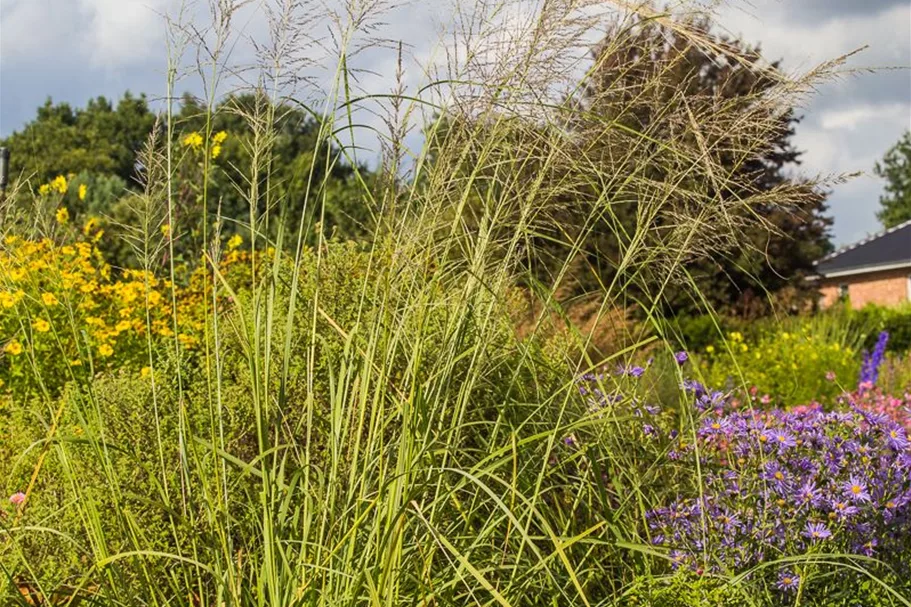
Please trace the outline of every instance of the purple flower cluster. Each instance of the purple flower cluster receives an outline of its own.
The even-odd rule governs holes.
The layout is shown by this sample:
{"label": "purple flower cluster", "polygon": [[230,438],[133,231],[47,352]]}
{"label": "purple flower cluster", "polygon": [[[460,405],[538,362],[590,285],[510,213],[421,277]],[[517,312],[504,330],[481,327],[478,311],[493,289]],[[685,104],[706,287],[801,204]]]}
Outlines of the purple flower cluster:
{"label": "purple flower cluster", "polygon": [[[697,408],[702,411],[694,442],[691,438],[681,445],[682,435],[667,446],[669,458],[681,463],[700,463],[701,481],[669,503],[646,514],[652,543],[669,548],[672,566],[711,571],[729,571],[748,568],[768,560],[815,551],[862,554],[902,566],[900,555],[911,554],[911,447],[905,429],[886,416],[857,408],[828,413],[814,407],[798,411],[732,411],[725,396],[688,381]],[[799,577],[794,571],[781,572],[777,585],[783,592],[796,588]]]}
{"label": "purple flower cluster", "polygon": [[885,356],[885,352],[889,337],[888,331],[882,331],[879,335],[872,353],[863,352],[863,360],[859,380],[859,386],[863,389],[871,387],[876,384],[878,378],[879,370]]}

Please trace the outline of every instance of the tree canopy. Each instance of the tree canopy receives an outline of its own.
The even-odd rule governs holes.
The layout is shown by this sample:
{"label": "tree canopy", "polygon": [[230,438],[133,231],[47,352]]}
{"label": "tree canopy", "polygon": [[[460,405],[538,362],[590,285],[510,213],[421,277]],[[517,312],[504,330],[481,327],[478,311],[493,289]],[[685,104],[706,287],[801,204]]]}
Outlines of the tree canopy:
{"label": "tree canopy", "polygon": [[881,209],[877,212],[877,217],[885,228],[890,228],[911,219],[911,131],[906,131],[899,141],[886,153],[881,161],[876,163],[874,170],[875,174],[886,181],[880,200]]}
{"label": "tree canopy", "polygon": [[[268,134],[254,132],[256,120],[249,119],[268,102],[252,94],[227,96],[210,111],[190,94],[184,95],[173,119],[174,141],[164,142],[165,121],[152,112],[144,94],[138,97],[127,92],[116,104],[103,97],[92,98],[83,109],[48,99],[32,120],[1,143],[11,149],[12,173],[28,181],[30,191],[38,191],[40,185],[64,175],[76,186],[66,197],[69,215],[76,221],[84,221],[91,215],[107,222],[111,234],[135,222],[135,196],[142,190],[144,166],[140,155],[152,138],[160,154],[168,144],[173,151],[175,225],[170,227],[181,237],[180,249],[199,251],[202,244],[199,226],[220,223],[223,235],[246,231],[251,219],[268,216],[267,206],[277,206],[283,224],[295,234],[301,221],[322,221],[324,230],[348,239],[363,236],[371,220],[371,211],[355,179],[372,179],[368,168],[349,164],[335,144],[316,145],[319,123],[304,110],[286,103],[270,109]],[[128,246],[110,240],[104,247],[114,265],[130,265]],[[268,139],[268,162],[253,158],[256,137]],[[274,220],[262,236],[274,238],[280,226]],[[200,179],[204,170],[208,179]]]}
{"label": "tree canopy", "polygon": [[[579,152],[596,162],[620,165],[612,172],[640,180],[643,186],[633,191],[626,183],[596,184],[595,189],[607,188],[610,203],[603,219],[602,236],[587,246],[587,265],[596,270],[590,279],[607,280],[616,272],[621,251],[628,247],[623,226],[642,219],[642,197],[669,196],[653,219],[651,234],[656,246],[674,246],[664,238],[680,215],[675,207],[689,205],[687,190],[704,188],[729,209],[719,218],[738,224],[739,243],[714,243],[712,225],[705,225],[703,253],[686,263],[689,275],[711,306],[742,314],[760,313],[769,307],[765,292],[775,293],[787,288],[808,294],[814,289],[802,279],[813,272],[813,262],[831,250],[825,195],[816,186],[793,177],[790,170],[800,163],[800,153],[793,145],[794,126],[799,120],[792,110],[757,105],[762,91],[774,86],[778,64],[763,65],[759,48],[709,32],[708,24],[693,24],[704,29],[708,44],[699,47],[675,35],[671,28],[654,23],[641,23],[632,28],[610,33],[593,52],[595,66],[585,84],[583,118],[571,127],[579,134]],[[725,175],[706,175],[694,164],[689,182],[668,183],[665,170],[691,160],[678,157],[680,147],[694,149],[693,159],[703,153],[712,154],[728,169]],[[669,287],[671,311],[687,311],[706,303],[692,301],[687,294],[693,290]],[[562,214],[561,226],[571,226],[586,213],[576,210],[586,197],[575,195]],[[764,131],[765,147],[746,147],[743,142],[756,140],[743,134],[751,122]],[[641,156],[626,153],[630,148],[646,146],[653,161],[641,167]],[[727,129],[703,130],[702,124],[729,125]],[[737,206],[737,201],[753,196],[750,206]],[[634,271],[652,271],[646,262]],[[710,113],[714,120],[699,120]],[[661,145],[674,140],[678,146]]]}

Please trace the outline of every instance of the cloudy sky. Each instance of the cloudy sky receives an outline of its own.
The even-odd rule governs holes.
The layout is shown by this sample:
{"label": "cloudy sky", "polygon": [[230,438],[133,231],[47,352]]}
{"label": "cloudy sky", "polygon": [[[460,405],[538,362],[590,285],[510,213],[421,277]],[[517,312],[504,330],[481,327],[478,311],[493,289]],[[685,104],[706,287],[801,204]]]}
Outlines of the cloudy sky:
{"label": "cloudy sky", "polygon": [[[801,112],[804,117],[797,131],[796,144],[805,151],[803,171],[815,175],[862,171],[866,174],[836,188],[830,198],[836,244],[845,244],[880,229],[874,215],[882,183],[872,175],[873,164],[911,125],[911,26],[911,0],[751,0],[747,3],[733,1],[721,10],[721,23],[727,31],[762,47],[768,59],[782,59],[785,70],[802,72],[825,60],[868,46],[847,64],[856,70],[823,87]],[[21,127],[47,97],[81,106],[93,95],[117,97],[127,89],[160,97],[164,84],[164,26],[161,14],[173,8],[176,0],[0,0],[0,135],[5,136]],[[434,3],[425,0],[414,5],[425,9],[422,19],[419,10],[400,11],[389,18],[392,33],[414,38],[426,26],[426,8]]]}

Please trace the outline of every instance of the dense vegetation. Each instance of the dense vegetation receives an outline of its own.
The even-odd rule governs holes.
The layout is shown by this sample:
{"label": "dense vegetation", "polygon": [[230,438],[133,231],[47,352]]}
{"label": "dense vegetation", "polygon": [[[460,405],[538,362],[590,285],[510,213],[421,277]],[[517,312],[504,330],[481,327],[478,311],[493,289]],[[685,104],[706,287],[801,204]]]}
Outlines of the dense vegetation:
{"label": "dense vegetation", "polygon": [[[909,605],[911,367],[901,333],[908,311],[833,312],[746,324],[714,313],[750,283],[762,289],[764,266],[745,267],[736,288],[717,289],[709,268],[742,266],[760,242],[795,248],[775,229],[795,222],[814,235],[811,247],[793,252],[792,279],[827,245],[820,184],[783,177],[796,154],[788,143],[795,105],[826,68],[796,82],[762,61],[755,49],[709,35],[707,17],[546,2],[531,22],[505,20],[498,5],[479,5],[449,33],[459,42],[442,73],[406,87],[400,46],[396,95],[358,90],[357,54],[385,48],[375,38],[379,7],[350,4],[320,19],[293,1],[273,8],[252,91],[167,105],[162,117],[151,116],[141,97],[75,111],[51,105],[8,144],[29,162],[0,208],[0,475],[9,498],[0,511],[0,558],[4,604],[131,606],[550,605]],[[250,74],[231,65],[228,50],[246,39],[233,28],[244,7],[213,1],[213,26],[173,22],[169,48],[209,60],[199,73]],[[381,164],[372,172],[354,160],[362,110],[388,116]],[[337,68],[316,113],[287,87],[313,82],[293,70],[319,60]],[[416,126],[427,136],[409,163],[405,135]],[[306,42],[319,27],[329,28],[337,46]],[[593,31],[610,31],[592,59],[585,42]],[[763,312],[806,311],[773,298]],[[677,319],[663,313],[686,308],[706,313]],[[54,129],[70,133],[57,156]],[[107,118],[137,125],[108,132]]]}

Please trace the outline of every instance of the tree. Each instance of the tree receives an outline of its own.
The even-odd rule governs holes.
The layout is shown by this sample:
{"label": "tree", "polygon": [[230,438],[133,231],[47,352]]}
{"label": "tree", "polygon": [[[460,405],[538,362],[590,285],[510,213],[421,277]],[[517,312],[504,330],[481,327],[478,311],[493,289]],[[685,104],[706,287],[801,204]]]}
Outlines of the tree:
{"label": "tree", "polygon": [[[703,253],[686,264],[688,273],[712,307],[743,313],[766,310],[763,294],[789,287],[809,296],[814,288],[803,279],[813,273],[813,262],[831,250],[825,194],[813,185],[791,178],[789,170],[800,163],[800,153],[791,143],[797,118],[792,110],[757,106],[762,92],[774,86],[778,63],[759,69],[760,49],[710,32],[706,21],[689,25],[702,30],[711,44],[698,45],[675,34],[672,28],[653,23],[643,23],[611,33],[594,51],[595,67],[586,81],[580,116],[571,126],[579,135],[579,149],[573,153],[614,167],[612,174],[634,175],[644,183],[643,195],[691,189],[710,192],[717,200],[733,202],[753,196],[754,202],[740,209],[734,203],[726,220],[739,225],[740,242],[712,244],[713,226],[706,225]],[[621,253],[627,246],[624,227],[642,219],[641,197],[625,184],[599,184],[598,188],[607,188],[610,204],[598,236],[585,249],[590,280],[608,281],[616,270]],[[678,149],[690,146],[696,158],[707,145],[728,170],[719,180],[695,170],[689,183],[666,183],[665,167],[672,167],[671,174],[679,174]],[[690,288],[670,288],[666,293],[670,312],[686,312],[703,305],[692,299]],[[661,232],[676,220],[673,204],[688,205],[685,194],[652,220],[655,246],[666,246]],[[589,214],[581,209],[586,193],[569,200],[560,220],[564,229]],[[766,145],[754,148],[757,138],[742,134],[750,121],[761,123]],[[629,155],[625,151],[635,146],[645,149],[650,161],[642,167],[642,155]],[[700,115],[714,130],[701,131]],[[646,264],[635,271],[650,271]],[[661,145],[672,140],[676,146]]]}
{"label": "tree", "polygon": [[[319,123],[302,109],[286,104],[273,107],[273,131],[269,137],[269,161],[258,167],[258,197],[253,206],[256,217],[264,218],[274,214],[266,205],[280,205],[281,224],[290,234],[296,234],[301,222],[323,221],[325,228],[343,238],[357,239],[365,235],[372,221],[370,208],[356,182],[356,170],[366,181],[374,178],[366,166],[354,167],[346,161],[338,147],[330,142],[317,146]],[[210,215],[219,207],[222,216],[230,220],[222,227],[229,234],[250,221],[250,182],[253,178],[255,134],[250,125],[259,119],[251,119],[269,102],[252,94],[225,97],[217,106],[208,124],[204,107],[190,95],[185,95],[176,121],[181,140],[193,133],[211,137],[221,132],[226,136],[216,157],[208,163],[218,168],[210,174],[210,184],[207,194]],[[185,179],[182,193],[184,197],[198,196],[199,192],[190,192],[189,185],[195,180]],[[279,222],[272,222],[269,235],[274,237]],[[321,207],[324,193],[325,208]]]}
{"label": "tree", "polygon": [[[32,192],[59,175],[69,176],[74,184],[87,186],[82,194],[71,191],[64,202],[75,226],[90,216],[103,218],[108,238],[100,244],[113,266],[128,266],[135,263],[128,244],[118,237],[134,230],[141,207],[137,202],[145,175],[139,155],[148,143],[159,118],[149,110],[145,95],[134,97],[128,91],[116,105],[102,96],[89,101],[85,108],[74,108],[66,103],[54,104],[50,99],[38,109],[36,117],[2,143],[10,148],[15,172],[30,181]],[[254,115],[269,101],[254,95],[228,96],[216,104],[210,117],[201,103],[187,93],[173,121],[174,142],[165,142],[166,125],[159,124],[155,144],[159,153],[170,145],[173,152],[175,205],[174,234],[180,236],[174,252],[194,261],[219,220],[225,237],[241,231],[250,220],[249,188],[253,173],[254,124],[263,117]],[[372,219],[370,208],[357,184],[356,168],[346,162],[338,147],[329,143],[317,147],[318,122],[296,106],[280,105],[270,109],[274,119],[269,132],[258,136],[269,141],[268,153],[258,159],[257,193],[253,206],[256,219],[279,214],[283,220],[266,226],[267,236],[275,237],[280,224],[294,235],[300,225],[322,220],[325,233],[355,239],[364,235]],[[372,173],[360,165],[360,177],[371,181]],[[285,240],[292,245],[297,241],[292,237]]]}
{"label": "tree", "polygon": [[50,98],[38,109],[36,117],[21,130],[11,134],[2,144],[10,149],[15,168],[26,178],[32,178],[38,183],[44,183],[58,175],[77,174],[82,172],[112,174],[129,183],[133,183],[136,153],[152,130],[156,117],[149,109],[145,94],[135,98],[127,91],[114,108],[112,102],[101,96],[89,101],[84,109],[74,109],[67,103],[54,104]]}
{"label": "tree", "polygon": [[911,131],[906,131],[899,141],[885,154],[881,162],[877,162],[874,168],[875,175],[886,180],[884,192],[880,197],[881,210],[877,212],[877,217],[885,228],[890,228],[911,219]]}

